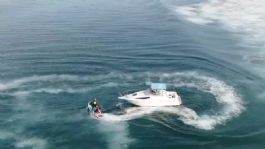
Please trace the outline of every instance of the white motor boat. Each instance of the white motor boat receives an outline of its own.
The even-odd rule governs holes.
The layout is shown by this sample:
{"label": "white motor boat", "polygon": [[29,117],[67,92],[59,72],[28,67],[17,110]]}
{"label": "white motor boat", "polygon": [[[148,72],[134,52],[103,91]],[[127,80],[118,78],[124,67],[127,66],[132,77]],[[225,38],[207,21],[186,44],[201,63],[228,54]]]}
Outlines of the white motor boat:
{"label": "white motor boat", "polygon": [[151,83],[151,88],[149,89],[144,90],[121,96],[117,98],[125,100],[128,102],[137,106],[145,107],[149,107],[168,106],[174,106],[181,105],[182,102],[180,96],[176,93],[178,92],[171,91],[167,91],[166,88],[166,84],[162,83]]}

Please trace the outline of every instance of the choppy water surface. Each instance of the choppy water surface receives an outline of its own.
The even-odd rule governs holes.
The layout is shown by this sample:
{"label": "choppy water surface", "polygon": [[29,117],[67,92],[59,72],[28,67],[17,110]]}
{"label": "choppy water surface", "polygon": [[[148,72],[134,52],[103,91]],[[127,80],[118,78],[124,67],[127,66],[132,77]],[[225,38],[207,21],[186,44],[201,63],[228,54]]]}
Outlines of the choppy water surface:
{"label": "choppy water surface", "polygon": [[[127,148],[230,148],[265,148],[264,110],[265,102],[265,79],[264,74],[265,54],[264,50],[265,20],[264,2],[256,0],[250,1],[216,0],[204,1],[194,0],[190,1],[172,0],[161,1],[157,0],[108,0],[95,1],[71,0],[61,1],[41,0],[35,1],[1,0],[0,5],[0,136],[0,148],[64,149],[69,148],[108,148],[112,149]],[[119,93],[128,90],[139,90],[147,88],[150,82],[167,82],[169,90],[178,91],[183,101],[183,105],[178,107],[147,108],[133,107],[118,100]],[[101,121],[90,118],[84,108],[88,101],[96,97],[107,111]]]}

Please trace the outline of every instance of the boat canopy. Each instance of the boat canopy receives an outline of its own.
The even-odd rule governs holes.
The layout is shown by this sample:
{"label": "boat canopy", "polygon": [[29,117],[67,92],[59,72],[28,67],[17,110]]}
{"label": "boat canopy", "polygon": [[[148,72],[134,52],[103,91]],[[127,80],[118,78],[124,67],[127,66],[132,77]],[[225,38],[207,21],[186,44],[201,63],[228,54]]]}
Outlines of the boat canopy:
{"label": "boat canopy", "polygon": [[164,83],[151,83],[151,89],[154,90],[166,90],[166,84]]}

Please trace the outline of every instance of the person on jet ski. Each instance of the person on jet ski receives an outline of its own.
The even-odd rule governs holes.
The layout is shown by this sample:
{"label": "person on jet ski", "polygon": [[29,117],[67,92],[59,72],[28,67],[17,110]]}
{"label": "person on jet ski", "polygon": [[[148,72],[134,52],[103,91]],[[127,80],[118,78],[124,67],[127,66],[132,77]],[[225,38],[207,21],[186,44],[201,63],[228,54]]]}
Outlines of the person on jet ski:
{"label": "person on jet ski", "polygon": [[94,101],[93,99],[90,103],[89,101],[87,107],[87,111],[90,115],[91,114],[93,113],[95,117],[99,118],[100,117],[102,116],[101,109],[101,108],[97,102],[95,98]]}
{"label": "person on jet ski", "polygon": [[90,102],[91,108],[92,106],[92,111],[95,112],[96,112],[98,104],[97,103],[96,98]]}

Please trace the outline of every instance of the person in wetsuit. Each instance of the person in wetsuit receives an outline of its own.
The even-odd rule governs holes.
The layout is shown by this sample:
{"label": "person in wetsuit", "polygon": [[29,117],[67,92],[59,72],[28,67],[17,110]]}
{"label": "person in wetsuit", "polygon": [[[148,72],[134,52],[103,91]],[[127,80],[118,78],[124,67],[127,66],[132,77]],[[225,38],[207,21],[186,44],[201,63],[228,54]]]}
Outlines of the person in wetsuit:
{"label": "person in wetsuit", "polygon": [[90,102],[91,108],[92,106],[92,111],[95,112],[97,111],[97,107],[98,105],[96,99],[96,97],[94,100]]}

